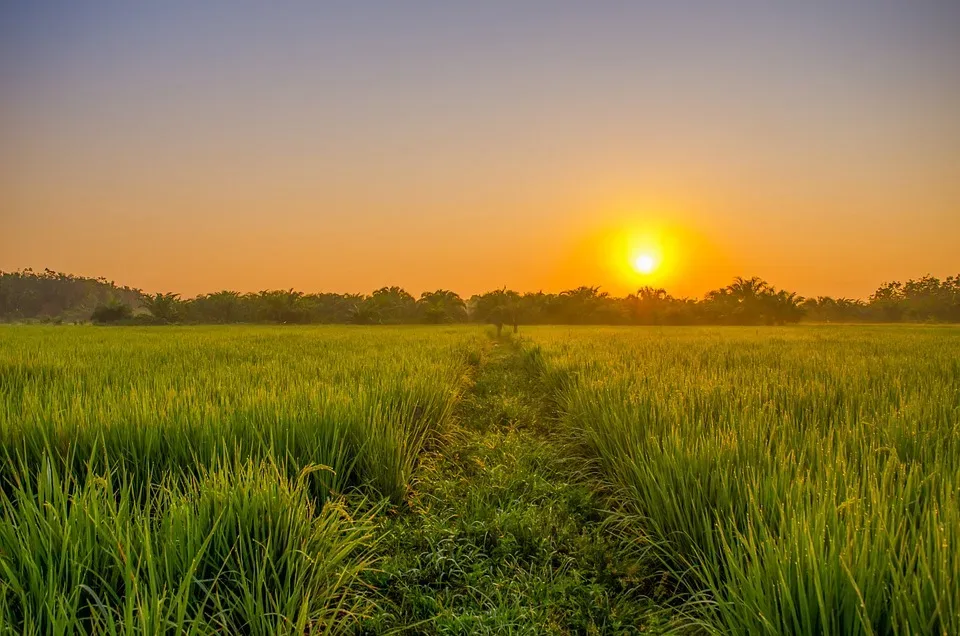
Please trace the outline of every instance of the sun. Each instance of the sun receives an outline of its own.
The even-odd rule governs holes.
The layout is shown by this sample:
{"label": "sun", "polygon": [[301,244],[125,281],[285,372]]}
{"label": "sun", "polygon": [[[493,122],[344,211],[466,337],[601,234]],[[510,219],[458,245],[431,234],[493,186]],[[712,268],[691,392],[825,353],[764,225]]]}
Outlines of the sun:
{"label": "sun", "polygon": [[654,255],[650,253],[641,253],[634,256],[632,260],[632,266],[637,273],[647,275],[652,273],[657,269],[658,263]]}

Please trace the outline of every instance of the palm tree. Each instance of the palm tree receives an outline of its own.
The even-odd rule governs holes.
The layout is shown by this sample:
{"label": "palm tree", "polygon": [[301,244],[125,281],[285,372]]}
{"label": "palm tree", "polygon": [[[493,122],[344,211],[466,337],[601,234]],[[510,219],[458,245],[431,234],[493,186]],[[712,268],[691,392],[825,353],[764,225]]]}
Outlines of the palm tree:
{"label": "palm tree", "polygon": [[434,292],[423,292],[417,303],[422,321],[431,324],[435,324],[465,321],[467,316],[465,303],[459,295],[449,290],[440,289]]}
{"label": "palm tree", "polygon": [[764,313],[765,319],[768,324],[774,324],[781,325],[790,322],[798,322],[803,315],[803,310],[802,306],[803,298],[799,296],[794,292],[789,292],[782,290],[774,292],[771,290],[762,297],[767,307]]}
{"label": "palm tree", "polygon": [[237,292],[224,290],[219,292],[198,296],[187,303],[189,313],[196,319],[202,322],[229,323],[237,321],[241,318],[242,304],[242,296]]}
{"label": "palm tree", "polygon": [[608,297],[608,292],[600,292],[598,286],[581,286],[577,288],[561,292],[557,299],[561,316],[567,321],[573,324],[589,324],[596,321],[598,309],[602,306]]}
{"label": "palm tree", "polygon": [[158,322],[165,323],[174,323],[180,321],[183,316],[183,303],[180,299],[180,294],[170,292],[166,293],[157,293],[152,296],[147,296],[143,299],[142,304]]}
{"label": "palm tree", "polygon": [[522,300],[520,295],[514,291],[502,288],[491,292],[486,293],[476,298],[475,313],[478,318],[488,323],[495,325],[497,330],[497,337],[501,337],[503,325],[507,323],[512,324],[514,333],[518,332],[522,309]]}
{"label": "palm tree", "polygon": [[302,306],[303,293],[292,289],[284,290],[261,291],[256,297],[261,315],[268,321],[280,323],[295,323],[304,322],[306,316]]}
{"label": "palm tree", "polygon": [[726,290],[741,303],[750,301],[756,298],[773,291],[771,286],[765,281],[758,277],[751,277],[749,280],[739,276],[734,279],[734,282],[727,286]]}
{"label": "palm tree", "polygon": [[376,289],[366,301],[370,306],[371,311],[377,315],[381,323],[402,323],[407,322],[416,315],[416,301],[414,297],[400,287],[393,286]]}

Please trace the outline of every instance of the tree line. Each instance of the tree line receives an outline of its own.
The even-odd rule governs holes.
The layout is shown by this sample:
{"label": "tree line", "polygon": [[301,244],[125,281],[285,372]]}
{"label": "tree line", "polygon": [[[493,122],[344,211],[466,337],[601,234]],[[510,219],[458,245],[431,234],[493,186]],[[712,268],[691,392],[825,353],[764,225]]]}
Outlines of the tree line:
{"label": "tree line", "polygon": [[312,324],[432,324],[482,322],[515,329],[522,324],[695,325],[700,324],[779,325],[807,320],[821,322],[960,322],[960,275],[943,280],[930,276],[882,285],[866,300],[821,296],[809,299],[774,287],[758,277],[736,279],[729,285],[709,292],[701,299],[677,298],[658,288],[644,287],[624,297],[613,297],[596,287],[584,286],[558,293],[521,293],[503,288],[464,299],[455,292],[441,289],[415,297],[399,287],[384,287],[367,294],[305,293],[291,289],[245,293],[222,291],[185,299],[175,293],[148,293],[101,278],[88,278],[47,270],[38,272],[29,269],[12,272],[0,272],[0,321],[85,322],[128,324],[217,324],[240,323]]}

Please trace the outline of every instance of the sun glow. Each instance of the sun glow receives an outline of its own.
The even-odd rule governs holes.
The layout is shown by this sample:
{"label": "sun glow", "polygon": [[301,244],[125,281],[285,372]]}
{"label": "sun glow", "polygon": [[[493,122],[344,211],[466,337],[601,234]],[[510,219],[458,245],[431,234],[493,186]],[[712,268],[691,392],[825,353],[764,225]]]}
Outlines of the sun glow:
{"label": "sun glow", "polygon": [[571,253],[568,268],[564,271],[567,287],[586,280],[603,286],[604,290],[614,295],[628,295],[643,287],[663,288],[675,294],[684,295],[699,291],[701,283],[701,269],[719,268],[726,262],[718,257],[718,252],[698,234],[677,222],[662,220],[651,213],[635,213],[626,214],[583,238],[576,252]]}
{"label": "sun glow", "polygon": [[653,254],[644,252],[636,255],[632,258],[632,265],[635,271],[638,273],[646,275],[653,273],[657,268],[658,262],[656,258]]}

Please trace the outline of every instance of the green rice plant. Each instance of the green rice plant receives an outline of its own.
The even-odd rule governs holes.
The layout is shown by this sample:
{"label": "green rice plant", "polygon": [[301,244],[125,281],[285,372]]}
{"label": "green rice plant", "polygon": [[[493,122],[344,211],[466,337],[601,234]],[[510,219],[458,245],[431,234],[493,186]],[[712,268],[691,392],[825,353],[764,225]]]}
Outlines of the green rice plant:
{"label": "green rice plant", "polygon": [[474,329],[279,327],[170,328],[4,327],[0,339],[0,633],[341,633],[368,609],[350,589],[360,572],[370,567],[373,519],[383,497],[395,504],[403,503],[421,451],[445,426],[483,337]]}
{"label": "green rice plant", "polygon": [[138,502],[128,482],[115,475],[87,471],[83,482],[56,469],[56,462],[46,459],[34,475],[22,464],[15,470],[16,484],[12,495],[3,494],[0,532],[0,624],[12,633],[209,633],[227,631],[261,634],[286,633],[319,633],[342,628],[361,609],[344,594],[348,586],[368,564],[372,525],[371,512],[354,518],[340,501],[330,501],[318,510],[301,482],[289,482],[271,462],[219,468],[191,483],[171,487],[162,481],[150,485],[155,495]]}
{"label": "green rice plant", "polygon": [[689,607],[722,633],[859,634],[960,633],[960,330],[947,327],[800,327],[784,329],[530,329],[544,372],[556,388],[557,407],[595,455],[599,467],[628,494],[665,566],[689,592]]}
{"label": "green rice plant", "polygon": [[113,466],[121,468],[136,486],[154,475],[197,475],[222,460],[272,457],[294,478],[303,466],[324,465],[332,469],[314,474],[310,481],[317,498],[365,483],[399,504],[421,448],[444,424],[461,388],[472,351],[479,347],[481,334],[469,329],[399,329],[227,327],[183,328],[73,328],[5,327],[0,335],[0,446],[32,463],[49,451],[55,459],[73,458],[72,471],[83,470],[88,459],[107,457]]}

